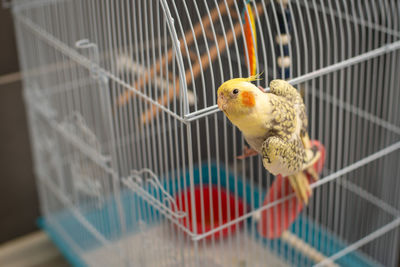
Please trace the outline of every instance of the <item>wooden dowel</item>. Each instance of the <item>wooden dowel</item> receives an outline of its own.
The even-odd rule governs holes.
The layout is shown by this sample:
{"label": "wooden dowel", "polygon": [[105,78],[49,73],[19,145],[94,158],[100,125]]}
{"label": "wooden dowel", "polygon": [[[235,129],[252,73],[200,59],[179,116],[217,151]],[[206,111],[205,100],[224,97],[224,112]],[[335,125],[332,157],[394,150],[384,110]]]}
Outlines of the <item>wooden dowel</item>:
{"label": "wooden dowel", "polygon": [[[226,35],[226,43],[224,38],[220,37],[217,42],[217,45],[212,46],[209,51],[210,57],[207,53],[203,53],[200,59],[201,65],[198,61],[193,65],[192,70],[187,70],[185,74],[186,78],[186,84],[189,85],[193,82],[193,78],[196,79],[199,75],[202,70],[204,71],[207,69],[211,62],[215,60],[218,54],[218,49],[221,54],[234,40],[235,35],[237,36],[240,32],[241,28],[240,23],[236,23],[233,30],[230,30]],[[180,91],[178,85],[175,90],[177,92],[174,94],[173,90],[169,90],[168,94],[161,97],[156,101],[164,106],[175,96],[173,95],[178,95]],[[151,119],[157,114],[159,109],[153,105],[150,109],[145,112],[142,117],[142,122],[147,123]]]}
{"label": "wooden dowel", "polygon": [[[211,21],[207,15],[203,15],[201,22],[196,23],[193,29],[193,33],[190,29],[186,32],[184,38],[188,47],[193,42],[195,37],[198,37],[201,33],[203,24],[204,29],[208,28],[212,22],[214,22],[218,17],[218,10],[219,9],[221,16],[228,12],[224,2],[222,1],[218,6],[218,9],[216,7],[210,13]],[[154,75],[160,71],[161,66],[168,65],[171,61],[173,57],[173,48],[170,48],[167,53],[167,57],[162,57],[162,59],[157,62],[155,68],[151,67],[149,72],[144,75],[144,77],[134,84],[134,88],[139,90],[141,88],[148,82],[148,80],[154,77]],[[126,90],[119,98],[117,103],[119,107],[120,106],[125,105],[134,94],[134,91]],[[183,39],[181,37],[180,42],[180,49],[182,52],[185,48],[185,44]],[[234,2],[232,0],[227,1],[228,7]]]}
{"label": "wooden dowel", "polygon": [[[175,90],[168,90],[168,93],[158,98],[157,101],[160,104],[164,106],[168,104],[174,97],[178,96],[180,91],[179,88],[179,78],[176,78],[177,83],[176,84]],[[152,106],[152,107],[145,112],[142,116],[142,122],[145,124],[155,117],[158,112],[159,108],[157,106],[153,105]]]}
{"label": "wooden dowel", "polygon": [[[318,263],[322,261],[327,259],[327,257],[304,241],[294,234],[288,231],[284,231],[282,234],[281,238],[297,250],[311,259],[315,262]],[[328,264],[325,266],[334,267],[339,267],[339,265],[338,265],[332,261]]]}
{"label": "wooden dowel", "polygon": [[[229,31],[226,35],[226,43],[223,36],[220,36],[217,40],[217,45],[212,46],[209,51],[210,57],[206,52],[202,54],[201,59],[200,57],[201,64],[198,62],[195,63],[192,68],[192,73],[189,68],[185,73],[186,79],[186,84],[189,85],[193,82],[193,78],[196,79],[202,70],[204,71],[209,67],[210,63],[214,61],[218,55],[218,51],[221,53],[225,51],[230,44],[232,44],[235,38],[240,34],[241,29],[241,25],[238,21],[234,26],[234,29]],[[168,95],[165,95],[159,98],[157,102],[163,105],[167,104],[171,101],[173,97],[178,95],[180,91],[178,83],[175,89],[176,93],[174,94],[173,90],[168,93]],[[155,116],[156,116],[159,110],[156,105],[155,107],[154,105],[142,115],[142,122],[145,124]],[[257,10],[261,16],[263,12],[262,4],[258,3],[257,6]],[[193,72],[193,77],[191,76]]]}
{"label": "wooden dowel", "polygon": [[197,55],[194,51],[190,50],[189,52],[189,56],[191,60],[192,61],[196,61],[197,59]]}
{"label": "wooden dowel", "polygon": [[[211,31],[207,31],[206,33],[206,37],[210,40],[212,41],[214,40],[214,33]],[[216,39],[217,39],[222,36],[218,34],[215,34],[216,35]]]}

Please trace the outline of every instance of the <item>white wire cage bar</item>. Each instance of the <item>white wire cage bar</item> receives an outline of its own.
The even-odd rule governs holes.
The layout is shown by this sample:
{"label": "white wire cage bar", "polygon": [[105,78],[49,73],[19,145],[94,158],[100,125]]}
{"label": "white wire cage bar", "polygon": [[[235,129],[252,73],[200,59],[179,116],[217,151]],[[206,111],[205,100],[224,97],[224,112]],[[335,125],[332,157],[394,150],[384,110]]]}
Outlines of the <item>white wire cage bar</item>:
{"label": "white wire cage bar", "polygon": [[[75,265],[112,266],[314,266],[397,266],[399,259],[400,195],[399,169],[400,149],[400,65],[400,5],[396,0],[374,1],[305,1],[181,0],[177,1],[48,0],[14,0],[10,3],[14,14],[37,177],[43,217],[42,225]],[[310,137],[321,142],[327,152],[320,180],[312,184],[313,198],[280,238],[270,239],[262,237],[258,230],[261,212],[269,211],[278,226],[283,219],[278,207],[293,195],[278,197],[264,206],[263,201],[275,178],[264,169],[259,157],[237,160],[245,143],[241,135],[216,108],[216,89],[226,79],[249,75],[249,58],[243,16],[250,8],[254,14],[257,39],[256,59],[257,70],[265,74],[257,84],[266,87],[273,78],[285,78],[301,91],[307,107]]]}

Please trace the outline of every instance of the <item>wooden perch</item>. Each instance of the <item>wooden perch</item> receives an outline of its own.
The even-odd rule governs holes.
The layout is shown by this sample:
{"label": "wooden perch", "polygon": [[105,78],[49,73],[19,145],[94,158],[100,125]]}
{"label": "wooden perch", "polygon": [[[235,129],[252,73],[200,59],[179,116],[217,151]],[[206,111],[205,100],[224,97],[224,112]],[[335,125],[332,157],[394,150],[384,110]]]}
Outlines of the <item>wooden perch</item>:
{"label": "wooden perch", "polygon": [[[180,49],[183,55],[188,56],[195,62],[192,66],[191,70],[189,69],[185,71],[186,84],[189,85],[199,76],[201,72],[206,70],[209,66],[217,57],[218,53],[223,53],[233,42],[240,33],[242,28],[240,23],[236,22],[233,28],[228,31],[225,37],[217,34],[217,45],[213,45],[209,50],[209,54],[205,52],[200,57],[200,61],[193,60],[194,55],[192,51],[186,52],[185,45],[182,39],[180,39]],[[184,38],[185,38],[187,46],[193,43],[195,37],[198,37],[202,32],[202,23],[205,31],[218,17],[218,9],[221,15],[225,15],[228,11],[223,1],[218,6],[218,8],[214,8],[210,13],[211,21],[207,15],[203,16],[202,21],[196,24],[193,29],[194,35],[191,30],[187,31]],[[168,51],[167,56],[158,61],[155,67],[140,80],[135,84],[135,88],[139,89],[144,85],[158,72],[162,66],[171,62],[173,54],[172,48]],[[166,94],[164,94],[157,99],[157,102],[161,105],[165,106],[175,97],[180,94],[179,82],[179,78],[175,76],[175,82],[176,86]],[[153,104],[141,117],[143,123],[145,124],[155,117],[160,109]],[[134,94],[134,91],[127,90],[119,99],[118,104],[121,105],[125,105]],[[257,10],[259,14],[263,14],[262,4],[258,3],[257,6]],[[228,7],[232,6],[233,1],[227,1]],[[210,35],[206,32],[206,36],[210,39]]]}
{"label": "wooden perch", "polygon": [[[206,70],[210,64],[210,63],[214,61],[218,55],[218,49],[220,53],[225,51],[227,47],[231,45],[235,39],[241,32],[241,25],[238,21],[234,26],[233,31],[232,29],[226,33],[226,43],[223,36],[217,36],[217,45],[212,46],[209,51],[210,57],[207,53],[203,53],[200,59],[201,65],[198,61],[192,66],[193,78],[190,69],[186,71],[185,75],[186,79],[186,84],[189,85],[193,82],[193,79],[196,79],[201,72]],[[176,83],[175,94],[170,89],[168,94],[161,97],[156,101],[163,105],[167,105],[173,97],[179,94],[179,82],[177,77],[176,79]],[[148,122],[155,116],[157,115],[159,109],[154,105],[142,115],[142,122],[146,124]],[[258,14],[261,15],[263,12],[262,4],[260,3],[256,5]],[[218,15],[217,10],[214,9],[211,13],[211,17],[214,22],[215,17]],[[226,10],[225,6],[224,4],[221,8],[222,2],[219,7],[225,14]],[[199,32],[195,31],[196,35],[200,33],[202,29],[195,29],[200,31]],[[229,6],[233,2],[229,1]],[[208,24],[204,26],[209,26],[209,22]]]}
{"label": "wooden perch", "polygon": [[[218,49],[220,53],[224,52],[229,45],[233,42],[235,37],[240,33],[241,27],[240,23],[236,23],[233,30],[231,29],[226,35],[226,43],[224,37],[219,37],[217,41],[217,45],[212,46],[209,51],[209,56],[206,52],[201,55],[200,62],[198,60],[192,67],[192,73],[190,69],[186,71],[185,75],[186,79],[186,84],[189,85],[200,75],[201,71],[205,71],[209,66],[211,62],[215,60],[218,55]],[[142,115],[142,122],[146,123],[153,118],[157,114],[158,110],[157,106],[153,106]],[[169,89],[169,94],[163,96],[157,100],[161,105],[166,105],[174,95],[173,91]],[[179,86],[177,81],[176,91],[175,95],[179,94]]]}
{"label": "wooden perch", "polygon": [[[193,43],[195,36],[196,38],[202,33],[202,24],[205,30],[213,22],[218,18],[218,8],[221,16],[227,14],[227,9],[224,2],[221,2],[218,7],[213,9],[210,13],[211,21],[207,15],[203,15],[201,22],[196,23],[196,24],[193,28],[194,35],[191,30],[186,31],[184,38],[186,41],[187,47]],[[161,67],[170,63],[173,57],[174,49],[170,48],[167,53],[167,57],[163,57],[157,62],[155,67],[150,67],[149,72],[145,74],[143,78],[139,80],[134,84],[134,88],[139,90],[141,88],[149,81],[149,79],[153,78],[155,74],[159,72]],[[119,97],[118,102],[118,106],[124,106],[134,94],[135,91],[127,90]],[[185,44],[183,38],[179,40],[180,42],[180,50],[183,51],[185,50]],[[227,2],[229,7],[234,1],[230,0]]]}

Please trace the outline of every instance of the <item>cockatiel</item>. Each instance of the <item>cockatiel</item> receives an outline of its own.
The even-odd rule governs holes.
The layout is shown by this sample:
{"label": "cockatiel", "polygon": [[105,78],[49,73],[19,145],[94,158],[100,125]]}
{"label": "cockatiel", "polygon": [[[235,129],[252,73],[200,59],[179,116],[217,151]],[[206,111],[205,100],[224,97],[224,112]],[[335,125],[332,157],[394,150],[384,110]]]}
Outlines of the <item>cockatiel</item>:
{"label": "cockatiel", "polygon": [[311,191],[307,177],[303,171],[307,171],[314,179],[318,179],[318,175],[312,166],[320,156],[318,150],[310,145],[310,141],[307,132],[307,118],[304,104],[301,96],[296,89],[284,80],[273,80],[270,84],[270,92],[266,93],[250,82],[259,79],[257,75],[246,78],[238,78],[225,81],[218,89],[218,106],[233,124],[239,128],[251,149],[245,148],[245,154],[237,158],[243,158],[257,154],[261,154],[264,167],[272,174],[277,175],[288,176],[291,186],[300,200],[307,204]]}

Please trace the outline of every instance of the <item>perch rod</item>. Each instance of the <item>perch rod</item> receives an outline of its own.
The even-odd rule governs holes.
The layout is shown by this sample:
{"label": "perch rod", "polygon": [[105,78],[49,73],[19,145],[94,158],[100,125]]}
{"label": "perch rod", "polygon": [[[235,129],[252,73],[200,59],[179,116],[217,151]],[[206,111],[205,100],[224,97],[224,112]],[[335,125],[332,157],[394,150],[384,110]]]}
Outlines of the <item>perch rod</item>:
{"label": "perch rod", "polygon": [[[193,78],[196,79],[201,72],[207,69],[211,62],[215,60],[218,55],[218,52],[223,52],[232,44],[235,39],[241,32],[242,26],[238,21],[234,26],[226,35],[226,43],[223,36],[217,37],[217,45],[212,46],[209,51],[209,56],[206,52],[202,54],[200,59],[201,65],[198,60],[192,67],[193,77],[192,77],[190,69],[186,71],[185,75],[186,79],[186,84],[189,85],[193,82]],[[153,106],[142,115],[142,122],[145,124],[154,117],[157,113],[159,109],[157,106],[151,105]],[[162,105],[166,105],[175,95],[173,90],[169,90],[168,94],[161,97],[156,101]],[[262,4],[257,4],[257,10],[261,15],[263,12]],[[179,91],[179,84],[177,84],[175,90],[177,95]]]}
{"label": "perch rod", "polygon": [[[207,15],[203,16],[201,21],[197,23],[193,28],[193,34],[191,30],[189,30],[186,32],[184,37],[179,40],[180,44],[180,51],[184,50],[185,46],[185,41],[188,46],[193,43],[195,37],[201,34],[202,30],[202,24],[204,28],[210,27],[208,26],[217,19],[219,9],[221,16],[228,12],[224,2],[221,2],[218,7],[213,9],[210,13],[211,21]],[[147,83],[149,79],[153,78],[156,73],[159,72],[161,67],[165,65],[170,63],[173,57],[173,48],[170,48],[167,53],[167,57],[162,57],[162,59],[157,62],[155,68],[151,67],[150,70],[143,78],[136,82],[134,88],[140,89]],[[134,92],[128,89],[124,94],[119,97],[118,102],[118,106],[124,106],[134,94]],[[165,101],[163,96],[161,100],[160,98],[157,102],[162,103]],[[227,2],[229,7],[234,1],[230,0]],[[168,97],[172,98],[174,94],[169,93]]]}
{"label": "perch rod", "polygon": [[[200,59],[201,63],[198,61],[193,65],[192,69],[193,73],[193,77],[196,78],[201,73],[202,69],[205,70],[209,66],[210,62],[215,60],[218,55],[218,51],[223,52],[234,40],[235,36],[239,34],[242,26],[238,23],[234,25],[234,29],[229,31],[226,35],[227,44],[225,42],[224,37],[218,37],[218,46],[213,46],[209,51],[210,59],[207,53],[203,54]],[[146,123],[154,117],[157,113],[159,109],[153,105],[150,109],[145,112],[142,117],[142,122]],[[156,101],[165,106],[173,97],[174,95],[174,90],[169,90],[168,94],[163,96]],[[185,72],[187,86],[190,85],[193,81],[190,69]],[[177,94],[179,91],[179,84],[177,84],[175,90]]]}
{"label": "perch rod", "polygon": [[294,234],[288,231],[284,231],[282,234],[281,238],[286,242],[305,255],[316,263],[325,262],[326,264],[325,266],[333,267],[337,267],[340,265],[338,265],[332,261],[331,261],[324,255]]}

